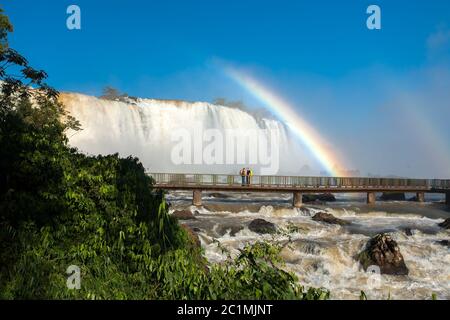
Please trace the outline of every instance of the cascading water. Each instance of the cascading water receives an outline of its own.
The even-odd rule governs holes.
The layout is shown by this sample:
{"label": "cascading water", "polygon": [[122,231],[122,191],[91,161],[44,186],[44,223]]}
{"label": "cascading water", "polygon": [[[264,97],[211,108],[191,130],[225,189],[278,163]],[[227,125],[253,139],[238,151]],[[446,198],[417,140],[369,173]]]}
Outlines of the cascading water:
{"label": "cascading water", "polygon": [[[286,269],[293,272],[298,276],[299,282],[307,287],[323,287],[330,290],[332,299],[358,299],[362,289],[370,299],[431,299],[433,293],[439,299],[450,299],[450,248],[442,240],[448,240],[449,231],[437,226],[448,214],[439,203],[429,203],[419,206],[413,203],[388,203],[380,204],[375,207],[364,204],[363,199],[355,198],[350,200],[342,198],[333,204],[305,206],[301,209],[291,207],[289,195],[282,196],[283,204],[279,195],[267,194],[251,194],[252,201],[240,193],[228,193],[226,202],[205,193],[204,208],[190,207],[190,195],[180,191],[170,193],[168,199],[173,205],[172,211],[184,209],[195,213],[195,219],[182,221],[198,234],[208,260],[218,264],[228,258],[224,248],[233,256],[237,256],[245,244],[263,240],[284,244],[281,254]],[[407,276],[382,275],[378,276],[364,271],[355,257],[363,248],[372,236],[379,233],[389,233],[398,244],[409,271]],[[257,218],[266,220],[275,224],[279,230],[286,230],[277,235],[259,234],[251,231],[248,227],[250,222]],[[319,211],[325,211],[351,223],[345,226],[333,225],[315,221],[311,218]],[[405,230],[410,230],[409,236]]]}
{"label": "cascading water", "polygon": [[[289,133],[281,122],[266,118],[258,118],[243,110],[201,102],[191,102],[147,99],[138,99],[129,103],[99,99],[94,97],[79,94],[65,93],[60,98],[72,116],[79,120],[82,126],[82,131],[68,134],[70,144],[89,154],[109,154],[118,152],[122,156],[137,156],[148,170],[154,172],[194,172],[235,174],[242,166],[251,166],[257,174],[263,172],[259,169],[272,165],[276,170],[269,174],[299,174],[302,166],[306,163],[314,162],[296,141],[290,137]],[[234,140],[235,146],[225,138],[231,132],[238,136],[258,132],[258,149],[252,149],[256,144],[249,139],[245,140],[245,146],[239,145],[239,140]],[[189,154],[180,161],[177,153],[178,137],[190,142]],[[219,149],[211,153],[216,157],[210,162],[204,155],[214,137]],[[267,145],[267,151],[264,155],[260,154],[262,145]],[[271,136],[271,132],[277,132],[276,140]],[[226,159],[231,152],[233,159]]]}

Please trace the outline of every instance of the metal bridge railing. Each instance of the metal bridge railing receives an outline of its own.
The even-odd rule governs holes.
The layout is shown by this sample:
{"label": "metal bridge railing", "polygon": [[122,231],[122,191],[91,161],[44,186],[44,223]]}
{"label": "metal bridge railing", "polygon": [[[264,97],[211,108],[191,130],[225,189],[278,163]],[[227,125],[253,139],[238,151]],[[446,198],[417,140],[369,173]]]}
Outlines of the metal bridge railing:
{"label": "metal bridge railing", "polygon": [[[265,187],[282,187],[329,188],[412,188],[435,189],[450,189],[450,180],[436,179],[414,179],[392,178],[346,177],[314,177],[292,176],[260,176],[256,175],[251,177],[251,185]],[[183,174],[161,173],[146,173],[152,177],[158,185],[195,186],[240,186],[242,180],[240,175],[210,174]]]}

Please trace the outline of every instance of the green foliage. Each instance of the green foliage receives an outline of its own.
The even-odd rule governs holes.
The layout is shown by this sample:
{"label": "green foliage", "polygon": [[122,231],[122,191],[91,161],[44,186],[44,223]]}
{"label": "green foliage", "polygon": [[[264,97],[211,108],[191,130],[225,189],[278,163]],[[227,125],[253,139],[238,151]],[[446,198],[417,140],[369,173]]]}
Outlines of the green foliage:
{"label": "green foliage", "polygon": [[368,300],[367,296],[364,291],[361,290],[360,293],[359,299],[362,300]]}
{"label": "green foliage", "polygon": [[[12,297],[21,298],[145,298],[152,287],[149,271],[155,268],[156,259],[166,251],[174,249],[187,238],[183,231],[174,223],[164,229],[173,236],[163,241],[156,230],[156,209],[154,205],[161,199],[160,195],[151,191],[151,179],[145,175],[142,165],[135,158],[121,159],[116,155],[104,157],[87,157],[69,149],[65,155],[68,159],[62,175],[57,193],[49,194],[49,198],[58,202],[59,211],[54,211],[50,214],[36,211],[29,207],[29,214],[19,218],[14,215],[14,211],[7,215],[2,215],[2,229],[7,231],[0,234],[2,268],[0,274],[0,295],[4,298]],[[80,266],[82,271],[83,289],[79,291],[67,290],[65,282],[65,271],[68,266],[74,264]],[[16,190],[17,201],[21,200],[20,191]],[[143,290],[133,290],[139,285]],[[39,198],[32,203],[39,203]],[[46,215],[44,219],[38,215]]]}
{"label": "green foliage", "polygon": [[107,87],[103,88],[103,95],[99,97],[102,99],[109,100],[114,100],[120,97],[121,95],[119,91],[119,90],[110,86],[105,86]]}
{"label": "green foliage", "polygon": [[0,52],[7,48],[7,37],[8,33],[13,31],[13,27],[10,22],[7,16],[3,14],[3,10],[4,9],[0,8]]}
{"label": "green foliage", "polygon": [[110,86],[106,86],[103,90],[103,94],[99,98],[101,99],[115,101],[121,101],[126,103],[137,99],[136,97],[130,96],[126,93],[122,93],[117,89]]}
{"label": "green foliage", "polygon": [[240,252],[239,256],[234,259],[229,258],[224,265],[219,265],[213,266],[211,273],[213,287],[217,287],[222,294],[218,296],[213,296],[210,298],[229,299],[236,299],[236,297],[243,299],[296,299],[317,300],[328,299],[330,295],[329,291],[321,288],[319,289],[311,288],[307,290],[302,286],[298,284],[298,280],[294,274],[283,270],[283,262],[279,255],[282,246],[271,244],[267,242],[258,242],[246,245]]}

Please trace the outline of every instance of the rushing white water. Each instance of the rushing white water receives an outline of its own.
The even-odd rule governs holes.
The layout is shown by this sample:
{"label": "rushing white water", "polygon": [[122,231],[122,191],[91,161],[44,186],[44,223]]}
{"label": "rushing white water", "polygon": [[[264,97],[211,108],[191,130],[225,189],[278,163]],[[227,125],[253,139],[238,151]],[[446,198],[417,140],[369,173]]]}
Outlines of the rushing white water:
{"label": "rushing white water", "polygon": [[[248,205],[242,204],[247,198],[235,193],[224,201],[205,195],[204,208],[191,207],[192,212],[197,211],[196,220],[184,221],[197,231],[207,258],[212,262],[219,263],[227,258],[221,249],[226,248],[235,255],[245,244],[264,239],[271,241],[287,242],[287,236],[260,235],[249,230],[247,226],[254,218],[261,218],[274,223],[281,229],[287,229],[288,225],[295,225],[299,231],[290,233],[291,241],[281,252],[287,269],[296,273],[302,285],[316,287],[322,287],[330,289],[332,299],[358,299],[362,289],[370,299],[430,299],[433,293],[440,299],[450,299],[450,248],[437,242],[449,239],[450,232],[438,226],[449,213],[441,209],[439,205],[429,203],[421,205],[406,203],[393,203],[379,204],[374,210],[363,203],[347,202],[318,206],[306,206],[307,210],[288,207],[288,195],[280,197],[287,203],[274,206],[269,204],[272,200],[266,196],[266,203],[256,204],[256,194],[252,194]],[[409,276],[382,275],[378,277],[364,271],[354,257],[359,253],[371,237],[380,232],[388,232],[398,244],[409,271]],[[310,219],[318,211],[326,211],[337,217],[352,222],[347,226],[331,225]],[[174,193],[168,198],[174,207],[186,207],[188,194]],[[412,235],[406,236],[405,229],[411,229]],[[221,243],[220,249],[217,243],[214,239]]]}
{"label": "rushing white water", "polygon": [[[83,130],[76,133],[69,133],[70,143],[82,151],[92,154],[108,154],[117,152],[122,156],[137,156],[147,169],[153,172],[170,172],[235,173],[243,166],[251,165],[257,174],[258,169],[269,162],[279,168],[278,174],[298,173],[303,164],[314,162],[290,136],[283,124],[276,120],[265,118],[259,118],[239,109],[215,105],[203,102],[170,101],[149,99],[138,99],[129,103],[105,100],[80,94],[66,93],[60,96],[70,114],[81,122]],[[254,152],[253,156],[257,156],[257,164],[249,163],[253,145],[248,139],[245,147],[245,160],[240,163],[238,146],[234,146],[235,156],[231,162],[226,159],[228,145],[225,138],[228,131],[248,130],[248,132],[258,132],[269,128],[279,133],[276,147],[279,151],[279,156],[271,148],[269,131],[263,132],[262,142],[266,142],[269,160],[264,163],[262,157]],[[213,138],[204,136],[207,129],[213,129],[224,138],[221,140],[223,153],[222,157],[217,156],[215,164],[205,163],[204,153]],[[174,136],[178,133],[191,139],[191,163],[174,161],[173,152],[180,139]],[[200,162],[195,162],[199,154],[200,152]]]}

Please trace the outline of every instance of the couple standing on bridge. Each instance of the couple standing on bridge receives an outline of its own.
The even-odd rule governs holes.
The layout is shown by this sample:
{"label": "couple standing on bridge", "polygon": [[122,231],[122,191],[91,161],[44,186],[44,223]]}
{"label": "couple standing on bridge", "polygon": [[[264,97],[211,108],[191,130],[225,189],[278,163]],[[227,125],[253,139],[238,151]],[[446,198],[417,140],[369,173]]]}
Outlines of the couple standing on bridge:
{"label": "couple standing on bridge", "polygon": [[242,168],[239,173],[240,173],[242,180],[242,186],[246,186],[245,185],[249,186],[251,182],[251,177],[253,176],[253,172],[251,169],[247,168]]}

